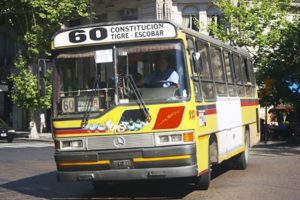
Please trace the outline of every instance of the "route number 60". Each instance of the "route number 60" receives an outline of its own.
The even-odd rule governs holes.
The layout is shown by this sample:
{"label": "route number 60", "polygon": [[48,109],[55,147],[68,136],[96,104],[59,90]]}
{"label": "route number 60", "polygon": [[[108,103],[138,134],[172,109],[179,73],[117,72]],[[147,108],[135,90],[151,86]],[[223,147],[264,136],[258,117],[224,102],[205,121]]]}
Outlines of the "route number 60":
{"label": "route number 60", "polygon": [[86,30],[76,30],[69,32],[69,41],[72,43],[81,43],[87,40],[88,37],[90,39],[88,40],[98,41],[102,40],[106,38],[107,38],[107,30],[104,28],[93,28],[86,32]]}
{"label": "route number 60", "polygon": [[62,100],[62,112],[65,113],[75,112],[75,103],[74,98],[65,98],[63,99]]}

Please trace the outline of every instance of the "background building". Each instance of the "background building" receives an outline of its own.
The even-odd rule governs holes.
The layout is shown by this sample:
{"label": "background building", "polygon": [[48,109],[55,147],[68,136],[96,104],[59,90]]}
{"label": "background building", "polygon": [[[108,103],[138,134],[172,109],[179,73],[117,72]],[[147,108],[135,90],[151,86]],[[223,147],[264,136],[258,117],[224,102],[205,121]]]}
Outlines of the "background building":
{"label": "background building", "polygon": [[212,4],[213,0],[132,0],[128,1],[118,0],[92,0],[91,12],[93,12],[95,16],[93,20],[81,19],[75,19],[70,21],[67,25],[68,27],[76,26],[93,22],[97,23],[114,21],[131,20],[145,20],[164,19],[169,20],[193,29],[201,32],[208,35],[207,27],[208,23],[212,21],[218,22],[220,17],[218,9]]}

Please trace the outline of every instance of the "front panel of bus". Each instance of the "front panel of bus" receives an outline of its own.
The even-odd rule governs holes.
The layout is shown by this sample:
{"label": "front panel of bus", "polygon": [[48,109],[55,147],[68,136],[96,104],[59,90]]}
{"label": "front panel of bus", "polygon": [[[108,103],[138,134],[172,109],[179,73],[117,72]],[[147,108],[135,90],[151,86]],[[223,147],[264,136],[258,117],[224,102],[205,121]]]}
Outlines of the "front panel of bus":
{"label": "front panel of bus", "polygon": [[[159,178],[191,177],[197,175],[196,154],[196,142],[194,130],[195,114],[192,110],[191,93],[184,42],[177,37],[177,32],[173,26],[174,33],[172,37],[164,37],[163,27],[171,24],[152,23],[150,27],[136,24],[107,27],[115,35],[105,34],[122,42],[112,42],[84,45],[80,45],[80,41],[85,37],[92,39],[103,36],[100,28],[93,37],[92,29],[72,30],[68,32],[69,40],[76,45],[65,48],[58,48],[54,51],[55,57],[54,98],[53,126],[56,150],[55,157],[57,168],[58,180],[63,181],[90,180],[95,181],[127,180]],[[166,69],[162,70],[157,60],[165,58]],[[124,37],[135,37],[136,39],[124,39]],[[126,35],[128,30],[131,35]]]}

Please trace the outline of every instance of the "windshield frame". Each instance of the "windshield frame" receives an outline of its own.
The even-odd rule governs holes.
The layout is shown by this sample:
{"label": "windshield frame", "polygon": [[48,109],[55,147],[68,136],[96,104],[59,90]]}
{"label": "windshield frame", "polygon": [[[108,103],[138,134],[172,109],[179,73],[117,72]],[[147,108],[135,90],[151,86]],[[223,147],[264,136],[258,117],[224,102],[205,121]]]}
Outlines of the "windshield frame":
{"label": "windshield frame", "polygon": [[[180,45],[181,49],[182,62],[186,87],[187,93],[187,97],[174,99],[170,100],[161,100],[163,99],[155,100],[145,100],[146,105],[164,104],[184,102],[189,102],[191,99],[191,90],[190,85],[188,65],[186,56],[186,52],[183,41],[180,39],[167,39],[169,40],[146,41],[132,42],[113,44],[98,45],[86,47],[78,48],[74,48],[62,49],[56,50],[53,54],[55,59],[54,64],[54,69],[55,73],[54,74],[53,88],[54,93],[53,98],[53,117],[64,118],[72,118],[76,116],[82,116],[85,112],[60,113],[58,112],[60,104],[62,98],[60,94],[62,92],[58,86],[61,83],[58,83],[60,75],[58,74],[59,67],[57,63],[57,56],[61,54],[67,53],[71,53],[85,51],[90,52],[95,51],[101,49],[114,49],[113,57],[114,57],[112,64],[114,68],[114,76],[115,78],[117,73],[116,71],[117,59],[116,51],[121,48],[127,48],[141,45],[145,45],[169,43],[177,43]],[[137,101],[133,101],[124,103],[121,103],[118,95],[117,82],[116,77],[115,79],[114,83],[115,89],[115,93],[113,101],[115,105],[108,107],[105,111],[101,112],[97,111],[90,111],[91,115],[90,118],[95,118],[100,116],[106,113],[115,107],[120,105],[121,106],[127,105],[128,106],[137,105]],[[93,87],[88,89],[93,90]]]}

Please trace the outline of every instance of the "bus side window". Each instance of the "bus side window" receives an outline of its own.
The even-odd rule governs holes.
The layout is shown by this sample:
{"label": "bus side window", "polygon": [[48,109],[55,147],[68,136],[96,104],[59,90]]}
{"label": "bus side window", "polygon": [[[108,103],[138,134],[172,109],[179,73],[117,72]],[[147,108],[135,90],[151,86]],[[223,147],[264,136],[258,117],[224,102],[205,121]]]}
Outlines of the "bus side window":
{"label": "bus side window", "polygon": [[216,91],[218,96],[227,96],[227,89],[225,80],[225,76],[223,67],[222,62],[221,50],[218,48],[211,46],[210,49],[211,63],[214,81],[216,86]]}
{"label": "bus side window", "polygon": [[189,55],[192,71],[193,72],[192,79],[194,84],[195,100],[199,102],[200,101],[202,101],[202,96],[200,86],[200,79],[198,75],[197,70],[195,68],[195,64],[192,56],[195,51],[195,47],[194,42],[192,38],[187,38],[188,43]]}
{"label": "bus side window", "polygon": [[245,92],[243,83],[242,74],[240,63],[240,60],[238,55],[237,54],[233,54],[234,73],[235,81],[237,88],[237,90],[238,96],[242,97],[245,96]]}
{"label": "bus side window", "polygon": [[197,46],[197,50],[200,54],[200,56],[202,67],[202,72],[198,75],[200,75],[201,84],[204,97],[207,100],[211,99],[215,99],[216,95],[215,94],[215,90],[213,81],[212,77],[212,73],[210,67],[208,58],[209,52],[208,45],[203,43],[204,42],[197,41],[196,46]]}
{"label": "bus side window", "polygon": [[248,66],[247,59],[243,57],[241,57],[241,68],[243,76],[245,88],[246,90],[246,96],[251,96],[252,92],[252,83],[250,81],[250,76]]}
{"label": "bus side window", "polygon": [[225,50],[223,52],[224,62],[226,74],[226,79],[228,86],[228,90],[229,96],[236,96],[236,88],[234,82],[232,61],[231,57],[231,53]]}
{"label": "bus side window", "polygon": [[251,61],[252,60],[247,59],[249,60],[247,60],[250,78],[250,80],[252,84],[252,92],[251,96],[254,97],[255,97],[256,89],[256,83],[253,64]]}

